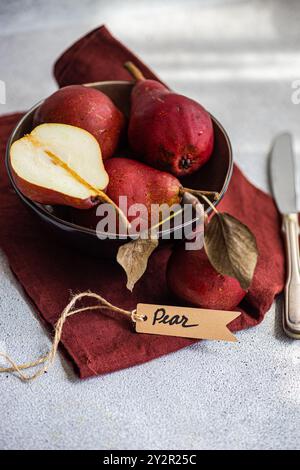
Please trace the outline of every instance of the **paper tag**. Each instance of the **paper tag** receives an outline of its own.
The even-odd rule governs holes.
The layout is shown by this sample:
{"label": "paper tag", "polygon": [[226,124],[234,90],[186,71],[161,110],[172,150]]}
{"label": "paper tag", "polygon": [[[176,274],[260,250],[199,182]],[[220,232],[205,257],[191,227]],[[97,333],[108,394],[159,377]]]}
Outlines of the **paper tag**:
{"label": "paper tag", "polygon": [[227,311],[196,308],[156,305],[146,304],[137,304],[137,316],[145,319],[137,319],[136,324],[136,332],[143,333],[172,336],[203,339],[231,341],[237,341],[235,337],[229,330],[226,325],[239,316],[242,313],[234,311]]}

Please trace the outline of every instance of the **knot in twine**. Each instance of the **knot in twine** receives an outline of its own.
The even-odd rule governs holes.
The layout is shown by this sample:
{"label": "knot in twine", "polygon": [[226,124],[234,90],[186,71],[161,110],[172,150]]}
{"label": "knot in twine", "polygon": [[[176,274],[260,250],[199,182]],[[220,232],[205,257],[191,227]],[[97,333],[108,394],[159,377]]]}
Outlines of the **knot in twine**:
{"label": "knot in twine", "polygon": [[[0,356],[6,359],[6,360],[12,367],[0,367],[0,372],[12,373],[16,373],[17,375],[22,381],[27,382],[36,379],[45,373],[53,363],[55,359],[59,343],[61,339],[64,324],[67,318],[75,314],[85,311],[89,311],[101,308],[113,311],[123,315],[133,322],[143,320],[143,316],[137,315],[136,310],[130,311],[121,308],[113,305],[101,296],[95,293],[89,292],[84,292],[73,296],[67,306],[65,307],[54,328],[55,333],[52,345],[48,353],[44,356],[34,361],[28,363],[18,364],[6,354],[0,352]],[[97,305],[84,307],[73,310],[77,302],[84,298],[91,298],[95,299],[100,303]],[[42,366],[33,375],[27,375],[22,372],[22,370],[28,369],[42,364]]]}

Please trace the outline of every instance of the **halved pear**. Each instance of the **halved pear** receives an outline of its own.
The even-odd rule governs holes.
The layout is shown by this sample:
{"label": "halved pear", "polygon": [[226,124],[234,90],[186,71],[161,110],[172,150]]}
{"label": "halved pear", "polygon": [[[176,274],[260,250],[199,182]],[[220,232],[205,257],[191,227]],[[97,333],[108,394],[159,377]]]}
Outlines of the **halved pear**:
{"label": "halved pear", "polygon": [[111,202],[104,192],[109,180],[103,164],[100,147],[97,141],[89,132],[74,126],[62,124],[49,123],[38,126],[29,134],[13,143],[10,150],[10,160],[15,182],[23,194],[34,201],[45,204],[55,204],[68,205],[78,208],[87,209],[102,201]]}

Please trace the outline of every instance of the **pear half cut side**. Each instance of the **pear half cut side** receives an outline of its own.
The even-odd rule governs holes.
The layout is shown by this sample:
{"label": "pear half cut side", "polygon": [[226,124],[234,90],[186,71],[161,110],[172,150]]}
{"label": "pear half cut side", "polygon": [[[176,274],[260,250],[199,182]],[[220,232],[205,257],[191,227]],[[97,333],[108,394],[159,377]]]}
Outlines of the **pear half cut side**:
{"label": "pear half cut side", "polygon": [[87,209],[97,204],[101,201],[111,202],[104,192],[109,180],[103,164],[101,150],[97,141],[90,133],[78,127],[62,124],[51,123],[38,126],[29,134],[13,143],[10,150],[10,160],[15,182],[24,195],[36,202],[44,204],[56,204],[67,205],[83,209]]}

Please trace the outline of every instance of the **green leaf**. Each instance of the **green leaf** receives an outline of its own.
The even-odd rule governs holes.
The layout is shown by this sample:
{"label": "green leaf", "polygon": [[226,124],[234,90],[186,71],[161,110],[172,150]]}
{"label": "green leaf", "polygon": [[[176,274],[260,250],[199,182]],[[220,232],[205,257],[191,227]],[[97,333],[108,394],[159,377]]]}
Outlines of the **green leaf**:
{"label": "green leaf", "polygon": [[218,213],[212,218],[207,227],[205,233],[205,250],[210,261],[215,270],[224,275],[232,277],[238,280],[242,288],[246,290],[248,289],[252,281],[258,257],[258,251],[255,237],[248,227],[232,216],[226,213]]}
{"label": "green leaf", "polygon": [[144,239],[140,238],[132,241],[120,246],[117,255],[117,262],[122,266],[126,273],[127,277],[127,283],[126,287],[131,291],[132,291],[136,283],[142,276],[145,272],[147,267],[149,257],[158,245],[158,241],[156,237]]}

